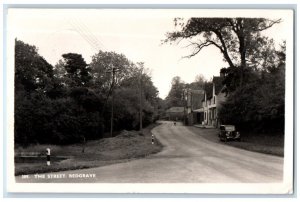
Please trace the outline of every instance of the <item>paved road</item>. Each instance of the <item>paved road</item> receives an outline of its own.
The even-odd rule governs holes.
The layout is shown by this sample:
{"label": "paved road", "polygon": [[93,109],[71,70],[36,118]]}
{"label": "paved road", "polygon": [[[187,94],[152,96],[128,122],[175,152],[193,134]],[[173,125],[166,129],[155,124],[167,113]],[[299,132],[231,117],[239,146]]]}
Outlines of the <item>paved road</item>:
{"label": "paved road", "polygon": [[[274,156],[247,151],[221,144],[212,142],[203,138],[198,134],[179,124],[175,126],[170,122],[163,122],[163,124],[153,129],[154,136],[164,145],[163,151],[159,153],[143,159],[96,168],[47,174],[46,177],[59,177],[50,179],[36,179],[32,176],[27,180],[21,180],[19,176],[16,181],[21,182],[90,182],[113,183],[187,183],[191,182],[196,183],[233,183],[237,182],[248,183],[263,182],[261,183],[274,182],[281,182],[283,177],[283,158]],[[83,174],[87,175],[82,178]]]}

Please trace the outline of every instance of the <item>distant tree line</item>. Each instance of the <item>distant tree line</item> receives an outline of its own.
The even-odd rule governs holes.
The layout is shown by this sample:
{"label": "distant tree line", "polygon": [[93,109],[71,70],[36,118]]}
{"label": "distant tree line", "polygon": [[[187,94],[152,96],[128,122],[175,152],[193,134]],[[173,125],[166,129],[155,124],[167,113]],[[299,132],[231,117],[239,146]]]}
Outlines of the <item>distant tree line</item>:
{"label": "distant tree line", "polygon": [[[143,71],[144,67],[142,63],[136,64],[127,59],[124,55],[113,52],[106,52],[100,51],[93,56],[91,64],[87,64],[81,55],[76,53],[71,53],[63,54],[61,58],[54,67],[46,61],[43,57],[38,54],[38,50],[35,46],[27,44],[22,41],[15,39],[15,143],[24,146],[37,143],[42,144],[50,143],[57,144],[67,144],[80,142],[84,139],[89,140],[103,138],[105,132],[109,131],[110,125],[112,94],[114,92],[114,130],[117,131],[124,129],[138,129],[139,123],[139,108],[140,98],[142,98],[143,125],[146,126],[157,119],[159,104],[158,92],[152,81],[151,77]],[[112,86],[112,70],[115,70],[115,75],[114,86]],[[142,97],[140,95],[140,88],[142,88]]]}
{"label": "distant tree line", "polygon": [[186,106],[187,97],[187,92],[189,89],[193,90],[197,90],[201,89],[206,91],[207,93],[211,93],[213,85],[212,81],[206,80],[202,74],[200,74],[195,76],[195,80],[193,82],[189,83],[184,82],[181,78],[182,77],[177,76],[173,77],[171,83],[171,88],[167,96],[164,101],[165,107],[165,108],[176,107],[182,107]]}
{"label": "distant tree line", "polygon": [[[223,105],[219,115],[222,124],[235,124],[240,128],[246,130],[264,132],[283,132],[284,128],[285,104],[285,42],[282,43],[280,48],[275,48],[274,40],[260,34],[261,32],[281,22],[281,19],[273,20],[262,18],[192,18],[185,20],[177,17],[174,21],[177,31],[167,33],[164,43],[171,43],[180,41],[184,41],[188,42],[191,49],[191,54],[185,57],[189,58],[194,56],[201,52],[205,47],[212,46],[216,47],[220,52],[227,63],[228,67],[220,69],[225,76],[223,83],[226,87],[227,99]],[[177,95],[173,91],[179,87],[179,78],[172,81],[172,88],[166,100],[171,105],[176,104],[180,105],[184,103],[172,102]],[[205,88],[209,88],[210,84],[207,82]],[[175,82],[177,87],[175,88]]]}

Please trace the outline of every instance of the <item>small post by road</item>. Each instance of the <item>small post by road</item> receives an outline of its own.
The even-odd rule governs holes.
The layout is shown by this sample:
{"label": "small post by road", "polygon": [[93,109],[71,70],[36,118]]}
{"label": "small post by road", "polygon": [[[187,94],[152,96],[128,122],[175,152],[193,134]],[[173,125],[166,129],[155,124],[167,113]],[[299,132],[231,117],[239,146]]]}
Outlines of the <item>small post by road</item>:
{"label": "small post by road", "polygon": [[154,143],[154,135],[152,133],[151,140],[153,146]]}
{"label": "small post by road", "polygon": [[86,152],[85,151],[85,148],[86,140],[84,136],[82,138],[82,153]]}
{"label": "small post by road", "polygon": [[46,149],[47,159],[47,166],[50,166],[51,162],[50,164],[50,148],[48,148]]}

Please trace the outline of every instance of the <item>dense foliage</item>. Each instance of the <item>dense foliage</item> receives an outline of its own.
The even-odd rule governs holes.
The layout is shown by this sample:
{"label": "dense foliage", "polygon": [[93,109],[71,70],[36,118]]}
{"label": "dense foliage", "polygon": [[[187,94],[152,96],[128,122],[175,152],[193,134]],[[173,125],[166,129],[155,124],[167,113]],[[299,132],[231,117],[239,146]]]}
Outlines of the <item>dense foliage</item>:
{"label": "dense foliage", "polygon": [[[17,39],[15,42],[15,143],[24,146],[37,143],[43,144],[47,143],[64,144],[76,143],[91,139],[98,139],[103,137],[104,133],[110,129],[110,122],[112,98],[112,92],[114,92],[114,130],[131,129],[138,129],[139,124],[140,98],[139,93],[142,89],[142,108],[143,126],[146,126],[157,118],[158,91],[154,86],[150,76],[140,70],[144,67],[130,62],[124,55],[111,52],[106,52],[100,51],[94,55],[91,64],[87,64],[81,55],[76,53],[70,53],[64,54],[54,67],[46,61],[43,57],[39,55],[36,47],[25,43]],[[115,73],[115,79],[114,86],[112,86],[112,74],[110,70],[114,67],[118,69]]]}
{"label": "dense foliage", "polygon": [[[223,105],[220,112],[220,118],[223,123],[233,123],[238,125],[242,129],[248,130],[251,129],[262,132],[282,132],[284,128],[285,108],[285,48],[283,44],[281,51],[273,51],[275,58],[269,65],[265,65],[264,68],[257,70],[251,70],[248,75],[247,73],[248,81],[243,87],[238,87],[233,91],[228,90],[229,92],[227,100]],[[224,83],[229,86],[232,85],[232,74],[226,76]]]}
{"label": "dense foliage", "polygon": [[167,106],[168,108],[173,107],[181,107],[185,106],[185,98],[184,96],[186,85],[181,79],[179,76],[175,76],[172,80],[171,84],[171,88],[168,94],[168,95],[165,100],[166,100]]}

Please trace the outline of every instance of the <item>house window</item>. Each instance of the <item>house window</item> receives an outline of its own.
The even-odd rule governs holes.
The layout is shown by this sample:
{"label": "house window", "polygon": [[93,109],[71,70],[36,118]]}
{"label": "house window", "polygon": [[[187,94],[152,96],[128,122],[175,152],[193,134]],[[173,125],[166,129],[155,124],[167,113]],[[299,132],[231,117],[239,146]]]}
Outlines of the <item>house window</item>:
{"label": "house window", "polygon": [[216,103],[215,100],[215,95],[213,98],[213,103],[215,104]]}

